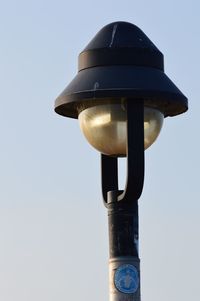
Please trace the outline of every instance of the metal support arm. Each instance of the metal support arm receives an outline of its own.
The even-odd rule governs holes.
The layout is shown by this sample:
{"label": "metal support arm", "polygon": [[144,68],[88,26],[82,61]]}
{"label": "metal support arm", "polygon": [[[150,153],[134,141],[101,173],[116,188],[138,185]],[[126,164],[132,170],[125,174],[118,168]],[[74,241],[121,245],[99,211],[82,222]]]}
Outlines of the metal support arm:
{"label": "metal support arm", "polygon": [[[127,172],[126,185],[123,193],[118,196],[118,201],[127,202],[136,202],[139,198],[142,192],[143,187],[144,175],[144,106],[142,101],[136,102],[133,100],[128,100],[127,103]],[[101,154],[102,183],[102,188],[104,203],[106,207],[108,202],[107,197],[108,192],[111,191],[118,190],[118,169],[117,158]]]}

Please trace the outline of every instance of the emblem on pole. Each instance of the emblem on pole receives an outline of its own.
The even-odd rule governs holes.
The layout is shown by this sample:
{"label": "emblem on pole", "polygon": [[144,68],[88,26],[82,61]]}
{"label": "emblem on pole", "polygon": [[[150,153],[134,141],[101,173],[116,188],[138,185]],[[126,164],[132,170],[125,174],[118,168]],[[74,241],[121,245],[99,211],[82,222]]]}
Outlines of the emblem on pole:
{"label": "emblem on pole", "polygon": [[120,292],[128,294],[131,294],[136,292],[139,286],[139,277],[137,269],[133,265],[129,264],[123,264],[125,265],[121,265],[116,271],[114,277],[114,282],[115,286]]}

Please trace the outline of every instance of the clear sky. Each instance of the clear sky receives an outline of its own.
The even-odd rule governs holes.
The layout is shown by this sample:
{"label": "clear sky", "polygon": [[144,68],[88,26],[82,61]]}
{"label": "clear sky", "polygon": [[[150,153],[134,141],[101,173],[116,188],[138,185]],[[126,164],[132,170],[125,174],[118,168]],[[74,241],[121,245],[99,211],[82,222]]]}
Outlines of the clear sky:
{"label": "clear sky", "polygon": [[[164,54],[166,74],[170,77],[189,99],[189,112],[180,116],[166,119],[160,137],[153,146],[146,151],[146,169],[144,190],[140,202],[140,246],[142,293],[142,301],[200,301],[199,283],[200,255],[200,198],[199,155],[200,151],[199,132],[199,119],[200,105],[199,98],[200,40],[199,1],[171,0],[166,1],[156,0],[94,1],[9,0],[1,1],[0,16],[0,80],[1,84],[0,95],[1,108],[0,113],[1,152],[0,163],[0,301],[21,301],[108,300],[108,255],[107,214],[101,200],[99,154],[90,147],[81,133],[77,121],[63,118],[55,114],[53,110],[55,99],[77,72],[77,56],[99,29],[108,23],[121,20],[133,23],[140,27]],[[121,172],[121,184],[123,188],[125,170],[122,163]]]}

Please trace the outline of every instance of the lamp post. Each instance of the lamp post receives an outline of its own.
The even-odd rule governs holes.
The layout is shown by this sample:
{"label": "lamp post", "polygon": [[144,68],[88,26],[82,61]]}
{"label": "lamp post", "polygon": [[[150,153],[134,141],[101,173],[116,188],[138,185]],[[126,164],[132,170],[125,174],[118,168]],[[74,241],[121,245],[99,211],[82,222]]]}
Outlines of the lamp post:
{"label": "lamp post", "polygon": [[[138,200],[142,192],[144,177],[144,150],[150,146],[156,139],[161,129],[164,118],[184,113],[188,108],[187,99],[166,75],[164,71],[163,55],[141,30],[133,24],[125,22],[114,22],[101,29],[93,39],[79,55],[79,72],[71,82],[56,100],[55,107],[56,113],[68,117],[79,119],[80,127],[89,143],[101,153],[102,190],[104,203],[108,211],[110,260],[109,265],[110,301],[140,301],[140,273],[138,247]],[[118,191],[118,171],[117,162],[119,157],[127,157],[127,176],[124,191]]]}

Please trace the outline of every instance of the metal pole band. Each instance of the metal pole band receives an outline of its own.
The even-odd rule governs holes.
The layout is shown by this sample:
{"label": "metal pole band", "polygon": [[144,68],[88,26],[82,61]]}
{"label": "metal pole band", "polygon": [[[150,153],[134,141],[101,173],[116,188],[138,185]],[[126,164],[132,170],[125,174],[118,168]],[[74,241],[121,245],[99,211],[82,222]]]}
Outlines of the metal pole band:
{"label": "metal pole band", "polygon": [[109,281],[110,297],[109,301],[140,301],[140,261],[138,257],[118,257],[110,259],[109,264]]}

